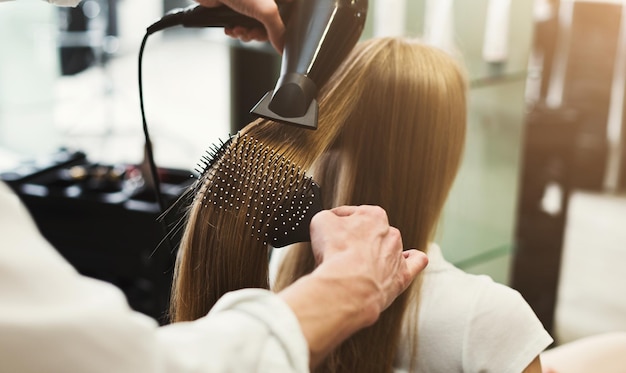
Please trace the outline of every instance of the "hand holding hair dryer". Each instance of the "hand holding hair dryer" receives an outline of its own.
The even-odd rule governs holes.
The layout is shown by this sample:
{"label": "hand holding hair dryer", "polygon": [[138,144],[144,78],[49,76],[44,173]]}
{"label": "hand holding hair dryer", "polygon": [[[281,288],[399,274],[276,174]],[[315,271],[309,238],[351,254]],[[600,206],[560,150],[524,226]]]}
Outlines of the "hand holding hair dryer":
{"label": "hand holding hair dryer", "polygon": [[[257,116],[310,129],[317,129],[318,106],[317,97],[319,89],[323,86],[359,40],[363,30],[368,8],[368,0],[295,0],[278,4],[280,12],[286,24],[286,40],[281,63],[281,74],[274,89],[266,94],[250,112]],[[173,26],[180,25],[187,27],[262,27],[261,23],[254,19],[240,14],[225,6],[214,8],[207,8],[200,6],[192,6],[187,8],[174,10],[146,29],[148,34]]]}

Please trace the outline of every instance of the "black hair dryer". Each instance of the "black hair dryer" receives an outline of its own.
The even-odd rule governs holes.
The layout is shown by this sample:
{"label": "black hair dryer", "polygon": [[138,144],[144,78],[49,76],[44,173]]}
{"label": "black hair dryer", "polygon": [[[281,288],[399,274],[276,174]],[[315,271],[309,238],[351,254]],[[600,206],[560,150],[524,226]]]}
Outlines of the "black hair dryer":
{"label": "black hair dryer", "polygon": [[268,92],[251,111],[255,115],[280,122],[302,126],[311,129],[317,129],[318,106],[317,97],[319,89],[323,86],[359,40],[364,27],[368,6],[368,0],[294,0],[287,20],[285,45],[282,58],[280,76],[273,91]]}
{"label": "black hair dryer", "polygon": [[[368,0],[294,0],[278,3],[281,16],[286,23],[286,38],[281,65],[281,74],[273,91],[268,92],[250,112],[255,115],[277,121],[301,126],[311,129],[317,129],[318,104],[317,99],[318,91],[326,82],[352,49],[362,34],[368,9]],[[175,9],[147,28],[147,35],[179,24],[185,27],[263,27],[257,20],[242,15],[225,6],[206,8],[195,4],[183,9]]]}

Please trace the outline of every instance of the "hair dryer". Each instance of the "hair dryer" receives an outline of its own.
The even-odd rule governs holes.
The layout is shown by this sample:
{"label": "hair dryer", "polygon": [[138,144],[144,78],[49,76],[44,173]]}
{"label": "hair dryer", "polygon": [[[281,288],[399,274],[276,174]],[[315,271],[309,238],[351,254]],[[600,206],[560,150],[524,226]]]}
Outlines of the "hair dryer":
{"label": "hair dryer", "polygon": [[[285,45],[282,56],[280,76],[273,90],[268,92],[251,111],[254,115],[285,123],[298,125],[311,129],[317,129],[318,106],[317,95],[319,90],[326,82],[352,49],[360,37],[364,27],[368,6],[368,0],[295,0],[277,4],[286,26]],[[185,27],[264,27],[258,21],[235,12],[228,7],[208,8],[200,6],[192,6],[187,8],[174,10],[146,29],[149,34],[171,26],[181,25]]]}
{"label": "hair dryer", "polygon": [[254,115],[291,124],[299,125],[312,129],[317,129],[318,104],[316,99],[319,90],[326,82],[356,44],[363,30],[368,6],[368,0],[295,0],[286,25],[286,38],[281,65],[281,74],[273,91],[268,92],[251,111]]}

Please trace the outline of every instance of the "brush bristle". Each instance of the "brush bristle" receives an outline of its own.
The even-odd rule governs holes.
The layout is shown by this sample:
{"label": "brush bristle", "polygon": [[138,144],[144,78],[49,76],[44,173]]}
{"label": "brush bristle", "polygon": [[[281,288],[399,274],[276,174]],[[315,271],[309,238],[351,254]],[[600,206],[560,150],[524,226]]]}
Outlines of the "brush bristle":
{"label": "brush bristle", "polygon": [[195,169],[196,173],[200,179],[214,163],[217,160],[225,153],[233,138],[233,136],[229,136],[229,138],[225,141],[219,139],[219,144],[213,144],[210,148],[206,150],[204,155],[201,158]]}
{"label": "brush bristle", "polygon": [[319,186],[303,170],[270,147],[245,134],[232,137],[227,141],[209,150],[201,162],[201,175],[200,182],[203,186],[202,201],[204,206],[212,205],[224,213],[245,213],[246,223],[252,235],[265,244],[271,244],[275,247],[281,247],[291,243],[309,241],[309,224],[313,215],[321,210],[321,199]]}

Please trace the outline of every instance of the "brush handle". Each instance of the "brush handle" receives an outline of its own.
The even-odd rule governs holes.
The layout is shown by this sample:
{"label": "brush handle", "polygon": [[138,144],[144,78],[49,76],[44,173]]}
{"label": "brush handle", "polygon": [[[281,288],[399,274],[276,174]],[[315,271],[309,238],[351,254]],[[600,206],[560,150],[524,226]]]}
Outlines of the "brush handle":
{"label": "brush handle", "polygon": [[275,220],[271,223],[269,231],[270,244],[275,248],[280,248],[292,244],[300,242],[311,242],[309,229],[312,217],[322,210],[322,204],[321,189],[316,183],[312,182],[309,186],[309,191],[303,193],[299,196],[292,196],[297,203],[306,207],[300,209],[294,220],[290,219],[295,215],[279,211],[276,217],[282,217]]}

